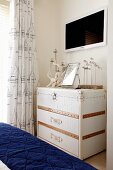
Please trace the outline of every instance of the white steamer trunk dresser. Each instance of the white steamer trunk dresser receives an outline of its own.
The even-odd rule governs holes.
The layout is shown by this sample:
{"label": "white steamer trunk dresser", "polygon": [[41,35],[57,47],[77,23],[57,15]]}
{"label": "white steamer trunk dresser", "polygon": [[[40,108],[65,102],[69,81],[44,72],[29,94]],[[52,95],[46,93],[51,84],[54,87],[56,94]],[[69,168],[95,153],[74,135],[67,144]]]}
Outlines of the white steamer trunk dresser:
{"label": "white steamer trunk dresser", "polygon": [[106,94],[104,89],[70,89],[58,88],[54,88],[38,87],[37,90],[37,133],[39,138],[59,148],[68,153],[81,159],[85,159],[104,150],[106,143],[106,134],[105,136],[106,128]]}

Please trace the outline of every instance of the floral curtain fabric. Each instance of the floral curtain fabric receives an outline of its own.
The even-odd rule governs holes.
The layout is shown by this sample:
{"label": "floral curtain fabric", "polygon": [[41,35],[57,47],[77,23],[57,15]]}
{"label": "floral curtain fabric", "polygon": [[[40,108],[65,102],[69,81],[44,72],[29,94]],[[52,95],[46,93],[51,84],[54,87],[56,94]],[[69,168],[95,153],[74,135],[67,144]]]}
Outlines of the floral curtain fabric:
{"label": "floral curtain fabric", "polygon": [[29,132],[33,134],[34,132],[34,128],[36,116],[36,108],[35,110],[36,102],[36,97],[37,75],[38,77],[37,70],[36,52],[35,43],[34,18],[34,7],[33,0],[10,0],[10,44],[9,42],[10,48],[10,53],[8,61],[9,64],[8,69],[8,122],[13,125]]}

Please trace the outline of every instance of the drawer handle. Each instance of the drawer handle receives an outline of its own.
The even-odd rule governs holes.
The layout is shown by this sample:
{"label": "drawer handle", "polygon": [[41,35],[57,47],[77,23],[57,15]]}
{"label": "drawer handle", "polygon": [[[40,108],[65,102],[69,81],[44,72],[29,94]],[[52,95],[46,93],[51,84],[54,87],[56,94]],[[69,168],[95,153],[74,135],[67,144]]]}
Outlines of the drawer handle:
{"label": "drawer handle", "polygon": [[62,120],[51,117],[50,120],[52,123],[55,123],[59,125],[62,124]]}
{"label": "drawer handle", "polygon": [[57,95],[55,94],[57,93],[53,93],[52,97],[54,101],[55,100],[56,100]]}
{"label": "drawer handle", "polygon": [[62,138],[55,135],[51,133],[51,139],[52,139],[60,143],[64,140]]}

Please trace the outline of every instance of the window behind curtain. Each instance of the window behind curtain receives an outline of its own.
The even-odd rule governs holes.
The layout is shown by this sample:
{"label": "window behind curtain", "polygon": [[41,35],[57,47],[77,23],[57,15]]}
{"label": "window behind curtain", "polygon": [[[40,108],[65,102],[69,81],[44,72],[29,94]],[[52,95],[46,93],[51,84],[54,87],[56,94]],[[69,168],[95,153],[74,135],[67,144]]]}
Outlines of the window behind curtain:
{"label": "window behind curtain", "polygon": [[6,99],[7,93],[7,66],[8,50],[8,34],[9,30],[8,27],[9,29],[8,23],[9,25],[9,8],[8,3],[4,0],[2,0],[0,3],[0,122],[7,122],[7,107],[6,103],[7,103],[6,101],[7,97]]}

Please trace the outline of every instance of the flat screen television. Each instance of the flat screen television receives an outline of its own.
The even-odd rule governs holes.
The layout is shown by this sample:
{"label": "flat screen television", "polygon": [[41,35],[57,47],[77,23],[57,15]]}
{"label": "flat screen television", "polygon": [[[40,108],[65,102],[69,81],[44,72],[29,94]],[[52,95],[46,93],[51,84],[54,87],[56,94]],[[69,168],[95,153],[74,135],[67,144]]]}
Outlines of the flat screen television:
{"label": "flat screen television", "polygon": [[107,13],[107,9],[103,9],[96,12],[86,16],[65,24],[65,50],[68,51],[79,50],[82,48],[90,48],[100,46],[102,46],[106,44],[106,27],[107,21],[106,23]]}

